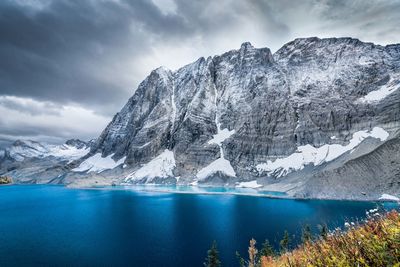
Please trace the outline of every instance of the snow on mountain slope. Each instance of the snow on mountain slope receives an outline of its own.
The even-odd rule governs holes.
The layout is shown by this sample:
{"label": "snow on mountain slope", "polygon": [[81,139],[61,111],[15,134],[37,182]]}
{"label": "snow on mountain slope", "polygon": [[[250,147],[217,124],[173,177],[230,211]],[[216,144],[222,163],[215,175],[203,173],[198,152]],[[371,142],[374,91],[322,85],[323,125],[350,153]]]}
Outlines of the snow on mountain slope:
{"label": "snow on mountain slope", "polygon": [[49,155],[69,160],[69,162],[84,156],[85,155],[90,151],[89,147],[82,148],[78,148],[64,144],[65,145],[57,146],[53,146],[49,147]]}
{"label": "snow on mountain slope", "polygon": [[[216,111],[215,120],[215,124],[217,128],[217,132],[209,142],[208,140],[208,144],[218,144],[220,151],[220,158],[219,158],[200,170],[196,176],[199,181],[205,180],[206,178],[218,173],[232,177],[236,177],[236,174],[229,160],[225,159],[222,145],[224,141],[232,136],[235,132],[235,130],[230,131],[226,128],[221,130],[221,124],[219,121],[219,115]],[[215,91],[215,95],[214,104],[217,110],[217,98],[218,94]]]}
{"label": "snow on mountain slope", "polygon": [[22,161],[26,158],[33,157],[41,157],[47,154],[48,154],[49,150],[41,144],[37,142],[26,140],[28,141],[23,141],[17,140],[19,141],[14,142],[11,147],[7,149],[9,153],[10,157],[11,157],[18,161]]}
{"label": "snow on mountain slope", "polygon": [[212,140],[208,141],[208,144],[216,144],[220,146],[222,145],[223,141],[224,141],[232,136],[235,132],[235,130],[228,131],[230,130],[226,128],[224,129],[220,129],[221,125],[219,122],[217,126],[218,130],[217,134],[214,135]]}
{"label": "snow on mountain slope", "polygon": [[331,144],[327,144],[317,148],[310,145],[299,146],[296,152],[284,158],[279,158],[274,161],[269,161],[266,163],[259,164],[255,167],[259,173],[266,173],[272,176],[281,177],[291,172],[301,170],[307,165],[312,164],[317,166],[325,162],[329,162],[350,151],[356,147],[365,139],[369,137],[380,139],[381,141],[385,141],[389,135],[385,130],[379,127],[375,127],[370,131],[359,131],[354,133],[352,138],[347,145]]}
{"label": "snow on mountain slope", "polygon": [[219,172],[225,175],[232,177],[236,177],[236,174],[234,170],[229,161],[223,158],[218,158],[218,159],[214,161],[199,171],[196,175],[199,181],[205,180],[206,178],[218,173]]}
{"label": "snow on mountain slope", "polygon": [[392,94],[392,93],[400,88],[400,78],[396,79],[392,78],[389,82],[378,89],[370,92],[366,95],[359,99],[360,102],[367,103],[371,103],[380,101],[385,98]]}
{"label": "snow on mountain slope", "polygon": [[383,200],[395,201],[399,202],[400,200],[400,198],[389,194],[382,194],[382,196],[378,199]]}
{"label": "snow on mountain slope", "polygon": [[176,165],[174,155],[172,151],[166,149],[165,151],[155,158],[146,164],[141,167],[141,168],[130,174],[125,178],[125,182],[129,182],[137,180],[146,179],[146,183],[152,182],[153,179],[157,177],[162,178],[173,177],[173,171]]}
{"label": "snow on mountain slope", "polygon": [[72,170],[72,171],[79,172],[95,172],[100,173],[104,171],[104,170],[113,169],[124,163],[125,157],[120,159],[117,161],[113,160],[112,157],[114,155],[110,155],[106,157],[101,157],[103,156],[99,153],[96,154],[88,158],[84,161],[77,167],[73,169]]}
{"label": "snow on mountain slope", "polygon": [[22,141],[18,140],[12,144],[12,146],[6,149],[10,157],[18,161],[22,161],[26,158],[43,158],[51,156],[58,158],[62,160],[66,160],[70,162],[77,159],[81,158],[89,152],[89,147],[78,147],[71,145],[66,144],[58,145],[43,144],[38,142],[27,140]]}

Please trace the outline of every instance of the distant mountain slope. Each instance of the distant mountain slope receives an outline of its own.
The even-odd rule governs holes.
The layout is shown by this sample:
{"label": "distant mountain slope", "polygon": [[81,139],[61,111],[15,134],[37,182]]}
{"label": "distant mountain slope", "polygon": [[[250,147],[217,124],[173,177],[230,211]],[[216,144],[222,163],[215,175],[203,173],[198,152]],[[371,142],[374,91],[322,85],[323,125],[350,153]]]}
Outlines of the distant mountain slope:
{"label": "distant mountain slope", "polygon": [[[319,179],[310,190],[318,190],[323,187],[322,181],[336,175],[343,175],[344,179],[352,179],[352,172],[332,172],[322,171],[323,167],[350,163],[343,160],[360,147],[373,153],[374,149],[386,150],[389,154],[395,152],[382,144],[396,137],[395,133],[400,127],[400,45],[380,46],[350,38],[333,38],[321,39],[313,37],[297,39],[285,45],[274,54],[267,48],[256,49],[249,43],[245,43],[237,50],[233,50],[218,56],[202,58],[175,71],[159,68],[153,71],[139,86],[133,95],[92,145],[88,154],[68,164],[62,172],[63,178],[62,183],[90,184],[100,178],[100,183],[150,183],[215,184],[235,186],[238,182],[258,180],[250,184],[254,186],[279,184],[278,190],[287,190],[291,195],[317,196],[303,188],[312,180]],[[393,193],[400,193],[398,187],[387,186],[393,178],[390,173],[380,180],[373,194],[356,196],[362,198],[375,196],[383,188]],[[285,187],[295,176],[303,173],[304,179],[296,178],[296,186]],[[333,192],[340,181],[331,183]],[[107,161],[107,167],[93,167]],[[362,181],[353,186],[364,186]]]}
{"label": "distant mountain slope", "polygon": [[61,175],[57,169],[63,169],[64,172],[69,170],[62,167],[66,164],[70,163],[86,155],[89,151],[90,144],[77,139],[72,139],[61,145],[51,145],[28,140],[17,140],[9,147],[0,152],[0,173],[6,174],[14,178],[14,182],[19,183],[46,183],[51,181],[55,178],[54,175],[57,177]]}

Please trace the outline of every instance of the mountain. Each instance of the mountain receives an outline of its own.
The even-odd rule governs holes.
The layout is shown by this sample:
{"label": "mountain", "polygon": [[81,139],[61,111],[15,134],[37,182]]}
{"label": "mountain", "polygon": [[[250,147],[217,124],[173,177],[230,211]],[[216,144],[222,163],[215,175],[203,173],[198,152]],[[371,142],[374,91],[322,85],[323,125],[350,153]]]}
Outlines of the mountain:
{"label": "mountain", "polygon": [[78,159],[87,154],[90,150],[90,142],[87,143],[78,139],[72,139],[61,145],[55,145],[42,143],[29,140],[17,140],[9,147],[4,150],[0,151],[0,169],[3,174],[6,174],[14,178],[17,183],[47,183],[52,181],[55,179],[54,175],[61,177],[58,171],[54,171],[71,162]]}
{"label": "mountain", "polygon": [[293,197],[362,199],[376,199],[383,193],[400,194],[400,158],[399,152],[400,122],[400,44],[381,46],[351,38],[321,38],[299,38],[286,44],[274,54],[267,48],[255,48],[249,43],[242,44],[240,48],[214,57],[202,58],[175,71],[161,67],[153,71],[139,86],[133,95],[90,147],[90,151],[85,156],[68,163],[57,171],[63,178],[56,182],[76,185],[154,183],[204,184],[249,187],[259,187],[264,190],[284,192]]}

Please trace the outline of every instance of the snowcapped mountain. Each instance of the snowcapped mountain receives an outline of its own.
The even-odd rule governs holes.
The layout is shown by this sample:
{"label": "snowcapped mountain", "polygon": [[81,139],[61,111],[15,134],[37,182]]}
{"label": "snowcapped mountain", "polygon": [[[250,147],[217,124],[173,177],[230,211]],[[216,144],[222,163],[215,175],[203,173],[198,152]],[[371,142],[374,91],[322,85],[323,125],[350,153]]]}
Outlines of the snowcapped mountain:
{"label": "snowcapped mountain", "polygon": [[46,183],[52,181],[55,177],[61,177],[60,171],[64,169],[61,167],[80,158],[87,154],[90,150],[90,144],[77,139],[72,139],[61,145],[56,145],[37,142],[29,140],[17,140],[10,146],[4,150],[0,151],[0,172],[14,177],[17,183]]}
{"label": "snowcapped mountain", "polygon": [[72,139],[61,145],[57,145],[43,144],[38,142],[27,140],[17,140],[8,148],[4,152],[8,157],[17,161],[22,161],[27,158],[41,158],[50,157],[50,156],[71,162],[84,156],[89,152],[89,146],[84,142],[76,139]]}
{"label": "snowcapped mountain", "polygon": [[[381,46],[349,38],[300,38],[286,44],[274,54],[267,48],[255,48],[249,43],[245,43],[237,50],[233,50],[218,56],[202,58],[175,71],[161,67],[153,71],[139,86],[133,95],[96,140],[90,145],[90,152],[60,169],[61,175],[70,177],[68,182],[90,184],[94,181],[102,183],[160,183],[205,184],[252,187],[261,187],[265,190],[285,191],[289,196],[339,198],[375,198],[383,192],[394,194],[400,193],[399,179],[400,175],[399,135],[400,119],[400,45]],[[42,153],[42,148],[34,146],[35,150],[29,153]]]}

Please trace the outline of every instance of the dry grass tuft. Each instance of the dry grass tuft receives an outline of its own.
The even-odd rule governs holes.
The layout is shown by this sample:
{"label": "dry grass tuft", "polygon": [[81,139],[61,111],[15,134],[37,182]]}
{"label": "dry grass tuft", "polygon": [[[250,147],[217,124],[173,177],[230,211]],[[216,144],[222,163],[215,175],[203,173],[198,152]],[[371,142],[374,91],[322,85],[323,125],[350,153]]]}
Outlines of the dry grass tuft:
{"label": "dry grass tuft", "polygon": [[289,266],[287,267],[314,266],[334,267],[347,266],[395,266],[400,267],[400,214],[396,211],[392,211],[383,216],[371,217],[365,224],[351,227],[348,231],[344,232],[337,230],[329,235],[325,240],[319,240],[312,242],[307,242],[291,252],[287,252],[280,256],[274,257],[261,257],[261,266],[266,267]]}

